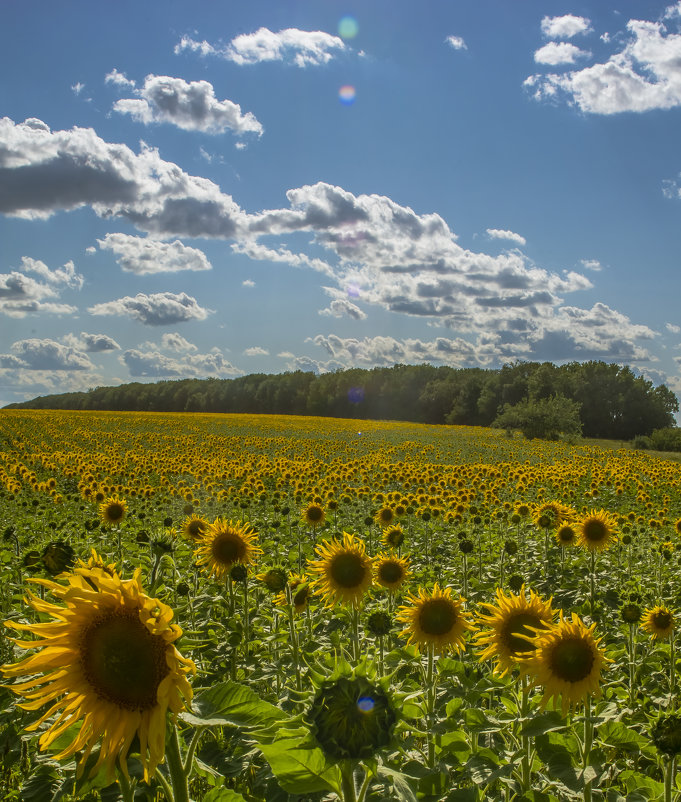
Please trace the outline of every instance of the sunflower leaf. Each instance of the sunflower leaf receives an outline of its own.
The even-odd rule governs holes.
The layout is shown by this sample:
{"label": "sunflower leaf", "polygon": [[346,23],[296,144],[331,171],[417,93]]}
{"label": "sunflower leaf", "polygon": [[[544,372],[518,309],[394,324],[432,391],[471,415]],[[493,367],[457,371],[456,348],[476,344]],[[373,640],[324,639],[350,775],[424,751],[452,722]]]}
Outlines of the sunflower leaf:
{"label": "sunflower leaf", "polygon": [[328,761],[320,748],[306,748],[301,738],[288,738],[278,740],[270,744],[260,743],[259,746],[283,790],[295,794],[305,794],[332,790],[337,792],[341,791],[340,771],[334,763]]}
{"label": "sunflower leaf", "polygon": [[218,726],[227,724],[242,728],[265,727],[274,722],[287,717],[284,711],[272,704],[263,700],[250,688],[228,680],[196,694],[192,703],[192,713],[186,712],[179,714],[183,721],[193,726]]}
{"label": "sunflower leaf", "polygon": [[203,798],[204,802],[245,802],[244,798],[240,793],[224,787],[219,787],[211,790]]}

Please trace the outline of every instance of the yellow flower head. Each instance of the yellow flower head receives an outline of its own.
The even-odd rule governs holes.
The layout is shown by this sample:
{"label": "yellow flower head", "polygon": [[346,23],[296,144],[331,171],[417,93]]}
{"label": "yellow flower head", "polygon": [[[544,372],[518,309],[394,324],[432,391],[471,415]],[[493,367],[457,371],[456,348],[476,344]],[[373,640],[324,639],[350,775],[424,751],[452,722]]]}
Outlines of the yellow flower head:
{"label": "yellow flower head", "polygon": [[531,687],[543,686],[542,708],[553,698],[561,697],[561,707],[564,714],[572,707],[590,695],[600,695],[601,672],[610,661],[599,646],[600,640],[594,637],[595,623],[587,628],[577,614],[573,613],[571,620],[565,619],[561,611],[559,623],[537,633],[534,652],[522,659],[522,670],[533,677]]}
{"label": "yellow flower head", "polygon": [[384,527],[390,526],[394,522],[395,514],[391,507],[386,506],[382,506],[376,513],[374,517],[375,522],[381,526]]}
{"label": "yellow flower head", "polygon": [[617,519],[605,510],[599,510],[586,515],[578,523],[578,545],[590,551],[602,551],[608,548],[616,539]]}
{"label": "yellow flower head", "polygon": [[450,588],[441,589],[436,582],[431,593],[419,587],[417,595],[409,593],[407,597],[408,604],[399,608],[396,619],[407,625],[401,634],[408,636],[408,642],[419,645],[433,645],[436,651],[440,652],[450,649],[461,651],[464,647],[464,638],[466,631],[475,629],[463,608],[464,599],[452,597]]}
{"label": "yellow flower head", "polygon": [[119,498],[116,494],[103,500],[99,507],[99,512],[101,521],[106,524],[119,524],[125,517],[127,509],[127,505],[126,500]]}
{"label": "yellow flower head", "polygon": [[383,531],[383,541],[385,545],[396,550],[398,548],[403,544],[405,535],[402,527],[398,524],[387,526]]}
{"label": "yellow flower head", "polygon": [[310,572],[318,575],[314,582],[315,589],[319,590],[326,598],[326,606],[330,607],[336,602],[358,606],[372,581],[372,559],[366,553],[365,543],[353,535],[344,532],[341,541],[325,541],[317,547],[318,559],[307,562]]}
{"label": "yellow flower head", "polygon": [[181,629],[171,622],[173,611],[168,606],[144,593],[138,568],[132,580],[122,580],[117,573],[111,574],[95,554],[91,566],[78,567],[66,577],[66,585],[43,579],[30,580],[46,586],[62,604],[52,604],[29,593],[26,601],[38,612],[52,617],[52,621],[30,624],[8,621],[5,626],[35,635],[35,639],[14,639],[18,646],[36,651],[15,664],[4,665],[1,670],[9,678],[28,676],[27,680],[7,686],[26,700],[20,707],[34,711],[48,705],[46,712],[26,729],[33,731],[42,727],[58,712],[57,718],[39,737],[39,747],[44,750],[73,725],[81,723],[70,743],[54,756],[57,761],[84,750],[77,768],[81,774],[94,746],[101,744],[99,755],[91,773],[92,777],[104,766],[108,779],[112,781],[117,758],[123,772],[127,775],[126,758],[133,739],[137,736],[146,781],[164,758],[167,710],[176,714],[193,695],[186,675],[195,672],[194,664],[179,653],[173,643],[181,636]]}
{"label": "yellow flower head", "polygon": [[182,527],[182,535],[188,540],[194,542],[200,541],[210,525],[208,521],[202,517],[194,515],[186,517]]}
{"label": "yellow flower head", "polygon": [[641,620],[641,628],[649,634],[655,639],[665,639],[673,632],[675,625],[675,616],[673,611],[665,606],[657,606],[646,609]]}
{"label": "yellow flower head", "polygon": [[312,503],[308,505],[302,513],[302,521],[307,525],[313,528],[320,526],[325,522],[326,514],[325,509],[319,504]]}
{"label": "yellow flower head", "polygon": [[525,594],[525,588],[523,584],[518,595],[506,594],[500,589],[496,589],[497,605],[486,605],[490,614],[480,616],[480,621],[490,628],[477,633],[475,637],[478,645],[485,647],[480,656],[480,661],[491,659],[496,661],[494,671],[502,676],[517,667],[518,660],[536,648],[536,632],[546,629],[552,625],[555,614],[550,601],[542,600],[534,591],[530,591],[529,600]]}
{"label": "yellow flower head", "polygon": [[307,607],[311,593],[311,589],[308,577],[304,574],[300,575],[294,574],[289,577],[288,587],[276,595],[274,601],[277,606],[285,607],[290,603],[296,613],[302,613]]}
{"label": "yellow flower head", "polygon": [[400,587],[407,578],[409,574],[409,560],[406,558],[399,558],[395,556],[380,554],[375,558],[374,565],[374,576],[376,583],[392,591]]}
{"label": "yellow flower head", "polygon": [[257,545],[257,534],[249,524],[243,524],[217,517],[204,533],[195,552],[197,566],[204,566],[209,575],[219,580],[225,580],[233,566],[237,563],[247,565],[253,562],[262,553],[262,549]]}

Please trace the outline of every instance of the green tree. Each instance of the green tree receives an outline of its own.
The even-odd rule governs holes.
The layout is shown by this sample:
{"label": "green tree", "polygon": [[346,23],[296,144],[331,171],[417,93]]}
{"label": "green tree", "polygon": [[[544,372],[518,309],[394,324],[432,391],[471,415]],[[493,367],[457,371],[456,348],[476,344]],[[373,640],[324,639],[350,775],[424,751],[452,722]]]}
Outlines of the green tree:
{"label": "green tree", "polygon": [[555,440],[563,438],[572,439],[580,436],[582,427],[580,416],[579,404],[561,395],[555,395],[548,398],[533,400],[526,399],[516,404],[506,404],[501,413],[492,424],[496,428],[503,428],[510,431],[519,429],[527,439],[537,438]]}

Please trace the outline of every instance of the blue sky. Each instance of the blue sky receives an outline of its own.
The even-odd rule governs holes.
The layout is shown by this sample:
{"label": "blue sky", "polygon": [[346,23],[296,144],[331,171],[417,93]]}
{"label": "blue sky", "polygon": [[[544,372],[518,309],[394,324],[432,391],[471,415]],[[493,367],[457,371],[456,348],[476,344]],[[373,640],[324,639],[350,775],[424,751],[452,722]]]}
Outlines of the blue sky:
{"label": "blue sky", "polygon": [[303,0],[238,2],[157,0],[108,3],[4,0],[0,38],[0,405],[49,393],[134,381],[421,363],[492,368],[516,359],[559,362],[599,359],[625,364],[681,395],[681,315],[679,311],[681,228],[681,2],[436,2]]}

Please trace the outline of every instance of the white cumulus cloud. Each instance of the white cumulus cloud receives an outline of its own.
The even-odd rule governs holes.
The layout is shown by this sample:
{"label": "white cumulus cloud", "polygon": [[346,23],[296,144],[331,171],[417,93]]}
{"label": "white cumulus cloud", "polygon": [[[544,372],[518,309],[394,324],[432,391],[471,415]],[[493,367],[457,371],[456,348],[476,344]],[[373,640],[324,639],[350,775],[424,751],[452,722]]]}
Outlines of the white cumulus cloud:
{"label": "white cumulus cloud", "polygon": [[161,292],[148,295],[140,292],[135,297],[128,296],[111,301],[93,305],[88,310],[92,315],[103,316],[103,315],[128,316],[146,325],[153,326],[171,325],[190,320],[205,320],[210,311],[200,306],[196,299],[184,293],[176,294],[169,292]]}
{"label": "white cumulus cloud", "polygon": [[589,57],[592,54],[583,50],[568,42],[550,42],[534,52],[534,59],[536,63],[554,66],[564,64],[573,64],[579,58]]}
{"label": "white cumulus cloud", "polygon": [[583,17],[570,14],[552,17],[546,16],[541,20],[541,28],[543,35],[549,38],[571,38],[579,34],[585,34],[591,31],[591,24],[588,18]]}
{"label": "white cumulus cloud", "polygon": [[488,236],[494,239],[506,239],[514,242],[522,246],[526,246],[526,239],[521,235],[509,230],[487,228],[486,232]]}
{"label": "white cumulus cloud", "polygon": [[185,270],[194,271],[210,270],[212,266],[203,251],[183,244],[178,240],[167,242],[148,237],[144,238],[118,233],[109,233],[102,239],[97,239],[100,249],[112,251],[116,255],[116,260],[124,271],[142,275],[176,272]]}

